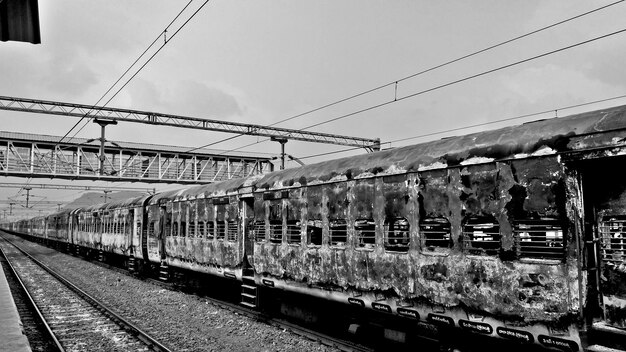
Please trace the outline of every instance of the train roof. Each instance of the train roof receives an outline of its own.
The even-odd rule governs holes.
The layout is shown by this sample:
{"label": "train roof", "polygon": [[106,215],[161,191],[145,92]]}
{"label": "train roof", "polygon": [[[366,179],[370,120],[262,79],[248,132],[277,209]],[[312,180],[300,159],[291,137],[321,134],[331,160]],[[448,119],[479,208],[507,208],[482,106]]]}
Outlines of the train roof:
{"label": "train roof", "polygon": [[[150,200],[150,204],[155,204],[164,199],[184,199],[222,196],[246,189],[246,192],[269,190],[301,185],[322,183],[331,181],[370,177],[375,175],[396,174],[488,162],[498,160],[579,150],[585,148],[585,143],[578,140],[574,141],[574,137],[593,135],[611,131],[624,132],[626,128],[626,105],[594,111],[525,123],[520,125],[448,138],[367,154],[342,158],[266,174],[202,185],[157,194]],[[618,143],[625,144],[621,139],[617,141],[610,136],[601,142],[606,147],[614,146]]]}
{"label": "train roof", "polygon": [[[625,132],[626,126],[626,105],[578,114],[530,122],[525,124],[449,138],[378,152],[333,160],[267,174],[256,182],[256,188],[267,189],[286,187],[297,184],[309,184],[328,181],[332,179],[346,179],[358,177],[364,177],[375,174],[393,174],[454,166],[482,162],[532,155],[580,150],[585,148],[585,142],[573,141],[574,137],[584,136],[613,131]],[[615,146],[619,142],[610,136],[602,142],[606,147]],[[625,144],[620,138],[619,143]]]}

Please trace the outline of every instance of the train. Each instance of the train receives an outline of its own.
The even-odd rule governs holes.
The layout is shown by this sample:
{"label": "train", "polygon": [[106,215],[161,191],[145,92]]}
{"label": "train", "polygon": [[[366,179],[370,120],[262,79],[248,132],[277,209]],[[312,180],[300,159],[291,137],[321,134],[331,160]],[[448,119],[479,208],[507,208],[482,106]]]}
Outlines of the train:
{"label": "train", "polygon": [[453,137],[237,179],[201,185],[82,208],[63,210],[51,215],[2,224],[3,229],[69,246],[125,257],[129,266],[154,265],[165,272],[172,267],[228,279],[241,284],[241,303],[253,309],[263,305],[263,292],[288,292],[304,299],[309,297],[405,321],[415,321],[443,331],[456,331],[525,345],[566,351],[599,350],[604,346],[626,349],[626,179],[620,166],[626,162],[626,105]]}

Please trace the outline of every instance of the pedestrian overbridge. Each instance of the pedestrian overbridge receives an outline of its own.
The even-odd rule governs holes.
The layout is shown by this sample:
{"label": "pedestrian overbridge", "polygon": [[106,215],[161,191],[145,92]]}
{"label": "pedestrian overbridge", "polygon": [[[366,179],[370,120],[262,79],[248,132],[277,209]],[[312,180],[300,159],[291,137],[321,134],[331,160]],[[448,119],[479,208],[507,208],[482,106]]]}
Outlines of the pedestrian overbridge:
{"label": "pedestrian overbridge", "polygon": [[241,153],[235,154],[211,150],[126,142],[114,142],[108,141],[104,148],[104,157],[101,163],[100,141],[80,138],[65,138],[62,143],[57,143],[62,137],[0,131],[0,174],[7,176],[42,178],[55,178],[77,180],[90,180],[159,183],[208,183],[270,172],[274,170],[270,158]]}

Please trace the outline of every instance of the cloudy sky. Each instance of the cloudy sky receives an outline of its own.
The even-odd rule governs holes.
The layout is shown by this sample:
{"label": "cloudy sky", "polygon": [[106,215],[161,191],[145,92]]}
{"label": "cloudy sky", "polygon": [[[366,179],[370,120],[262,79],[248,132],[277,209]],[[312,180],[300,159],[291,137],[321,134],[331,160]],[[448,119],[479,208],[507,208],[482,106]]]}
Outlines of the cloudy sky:
{"label": "cloudy sky", "polygon": [[[270,1],[212,0],[175,36],[171,35],[205,2],[195,0],[167,32],[168,43],[107,106],[267,125],[350,96],[395,81],[465,55],[608,4],[614,1],[520,1],[486,0],[466,1],[274,0]],[[589,102],[626,94],[626,32],[394,103],[313,128],[317,131],[382,139],[384,148],[416,143],[446,136],[442,134],[395,143],[385,142]],[[117,1],[39,0],[42,44],[0,42],[0,95],[88,104],[95,104],[120,76],[188,2],[153,0]],[[626,28],[626,1],[473,57],[397,83],[397,94],[393,85],[338,105],[283,123],[279,127],[302,128],[448,83]],[[124,123],[107,129],[108,139],[196,147],[229,138],[227,134]],[[73,118],[0,111],[0,130],[63,136],[77,120]],[[358,151],[306,158],[311,155],[344,149],[336,146],[291,141],[286,152],[308,163],[364,152]],[[243,136],[211,147],[228,151],[264,139]],[[559,110],[558,116],[626,103],[625,98],[575,109]],[[279,154],[278,143],[263,142],[243,149],[251,152]],[[37,190],[32,192],[52,200],[68,199],[78,194]],[[94,138],[100,135],[98,125],[88,124],[77,137]],[[555,113],[484,127],[489,129],[549,117]],[[17,189],[0,189],[0,199],[16,195]],[[163,35],[149,54],[163,44]],[[452,134],[475,132],[472,128]]]}

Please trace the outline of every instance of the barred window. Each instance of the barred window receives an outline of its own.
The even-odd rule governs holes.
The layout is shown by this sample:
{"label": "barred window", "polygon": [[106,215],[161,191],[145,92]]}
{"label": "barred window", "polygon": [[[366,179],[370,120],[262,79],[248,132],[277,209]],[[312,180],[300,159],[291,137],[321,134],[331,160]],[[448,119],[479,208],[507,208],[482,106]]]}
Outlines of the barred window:
{"label": "barred window", "polygon": [[270,242],[273,243],[281,243],[282,241],[282,221],[276,220],[271,220],[269,221],[270,229]]}
{"label": "barred window", "polygon": [[256,242],[265,242],[266,238],[266,233],[265,222],[263,221],[255,221],[253,225],[254,237]]}
{"label": "barred window", "polygon": [[185,221],[181,221],[180,224],[180,237],[186,237],[187,233],[187,223]]}
{"label": "barred window", "polygon": [[434,217],[432,218],[425,218],[420,220],[420,231],[422,248],[433,251],[437,248],[452,248],[451,230],[450,223],[447,218],[439,217]]}
{"label": "barred window", "polygon": [[363,248],[370,249],[374,248],[376,243],[375,222],[371,219],[361,219],[355,221],[355,230],[357,245],[358,248]]}
{"label": "barred window", "polygon": [[603,216],[598,226],[601,243],[601,256],[604,263],[610,266],[618,266],[626,260],[626,216],[622,215]]}
{"label": "barred window", "polygon": [[206,222],[204,221],[198,221],[197,223],[196,236],[200,238],[203,238],[205,235],[205,227]]}
{"label": "barred window", "polygon": [[347,225],[345,220],[341,219],[330,220],[330,246],[345,246],[347,239]]}
{"label": "barred window", "polygon": [[148,232],[147,235],[150,236],[154,236],[155,228],[155,221],[150,221],[149,224],[148,228]]}
{"label": "barred window", "polygon": [[213,220],[211,220],[206,222],[206,233],[207,239],[209,239],[211,240],[215,238],[215,224]]}
{"label": "barred window", "polygon": [[498,255],[501,246],[500,243],[500,238],[499,225],[493,217],[487,216],[485,217],[475,217],[468,219],[463,228],[463,246],[466,253],[481,255]]}
{"label": "barred window", "polygon": [[195,221],[190,221],[188,227],[188,237],[194,237],[196,236],[196,232]]}
{"label": "barred window", "polygon": [[226,234],[226,222],[222,220],[218,221],[216,221],[216,226],[215,231],[217,240],[218,239],[224,239]]}
{"label": "barred window", "polygon": [[[165,220],[165,224],[164,229],[166,237],[167,236],[174,236],[172,233],[172,226],[171,215],[172,214],[166,213]],[[174,227],[175,229],[175,226]]]}
{"label": "barred window", "polygon": [[322,245],[323,232],[322,229],[322,220],[309,220],[307,223],[307,244],[312,245],[318,245],[318,246]]}
{"label": "barred window", "polygon": [[520,257],[532,258],[563,259],[565,252],[563,231],[558,221],[551,219],[543,219],[541,220],[526,220],[515,223],[514,228],[516,238],[519,244]]}
{"label": "barred window", "polygon": [[174,226],[172,226],[172,236],[178,236],[178,223],[174,222]]}
{"label": "barred window", "polygon": [[226,221],[227,226],[226,230],[227,232],[226,237],[227,241],[234,242],[238,241],[237,240],[238,234],[238,221],[236,220]]}
{"label": "barred window", "polygon": [[301,225],[300,221],[291,220],[287,220],[287,242],[293,244],[300,244],[301,240]]}
{"label": "barred window", "polygon": [[407,252],[409,248],[410,240],[410,228],[408,220],[404,218],[397,218],[386,221],[385,226],[385,249],[391,251],[403,252]]}

